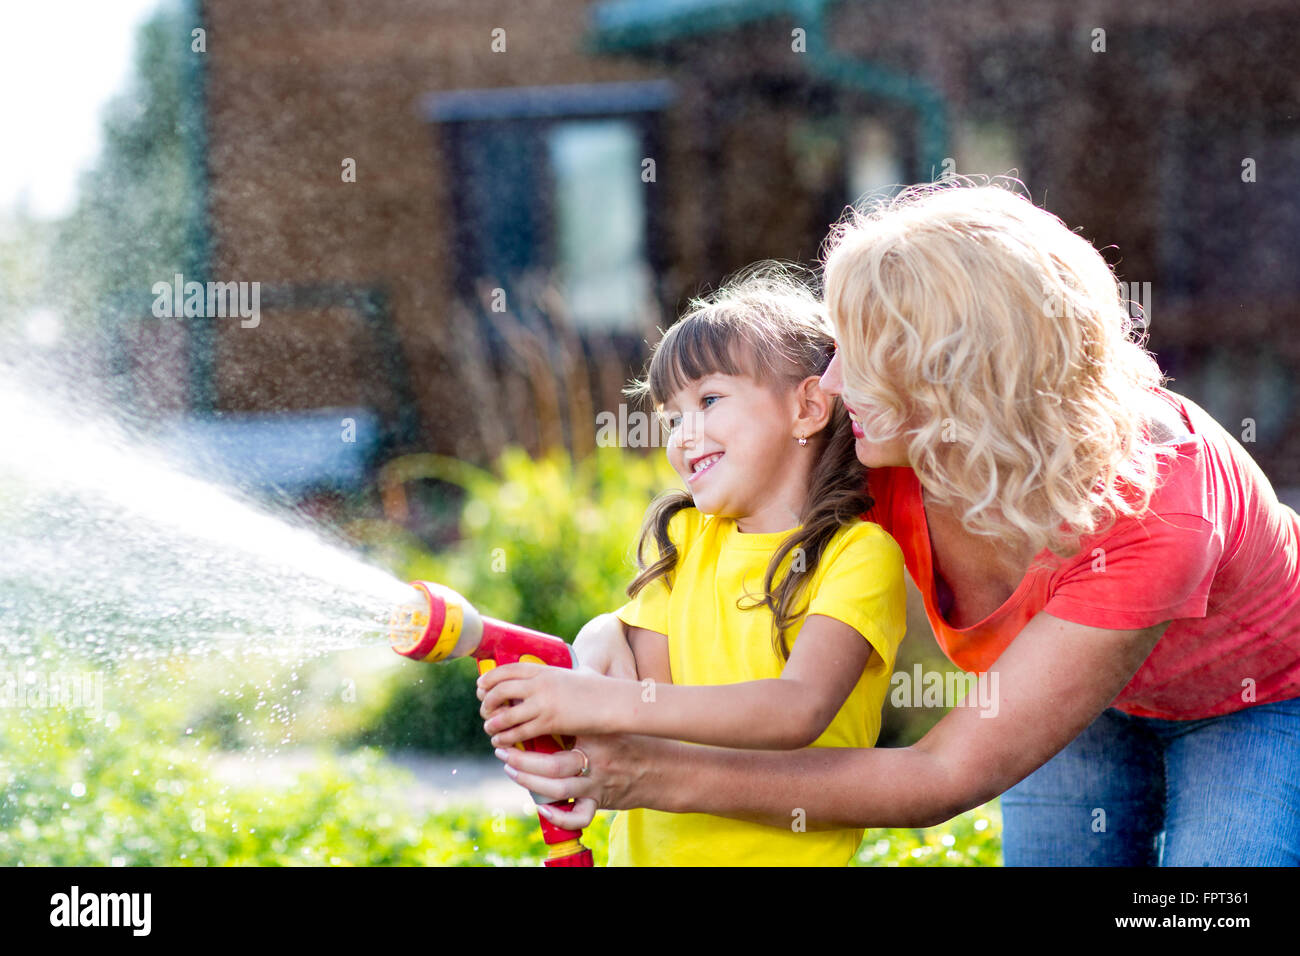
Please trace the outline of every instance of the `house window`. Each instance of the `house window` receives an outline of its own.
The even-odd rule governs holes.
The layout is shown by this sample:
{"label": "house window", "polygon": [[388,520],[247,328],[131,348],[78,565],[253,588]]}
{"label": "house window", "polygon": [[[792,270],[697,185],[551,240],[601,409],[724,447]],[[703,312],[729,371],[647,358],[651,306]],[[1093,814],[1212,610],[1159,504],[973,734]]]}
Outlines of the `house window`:
{"label": "house window", "polygon": [[1011,176],[1027,183],[1027,175],[1024,163],[1020,155],[1016,136],[1011,126],[1006,122],[965,120],[956,124],[955,135],[955,172],[962,175],[995,177]]}
{"label": "house window", "polygon": [[640,174],[642,158],[640,138],[634,124],[626,120],[557,122],[548,132],[549,158],[553,175],[556,276],[576,326],[586,328],[619,325],[638,325],[653,296],[650,267],[646,254],[646,190]]}
{"label": "house window", "polygon": [[427,115],[435,122],[450,164],[449,187],[454,218],[455,278],[459,294],[472,301],[481,287],[506,289],[507,299],[523,277],[545,273],[561,290],[569,319],[578,329],[614,331],[640,329],[654,302],[658,224],[657,182],[642,176],[646,159],[656,159],[659,115],[673,95],[667,82],[460,91],[432,96],[426,102]]}
{"label": "house window", "polygon": [[854,124],[850,131],[847,161],[847,176],[851,203],[855,203],[896,193],[906,182],[903,158],[893,129],[884,122],[874,119],[865,119]]}

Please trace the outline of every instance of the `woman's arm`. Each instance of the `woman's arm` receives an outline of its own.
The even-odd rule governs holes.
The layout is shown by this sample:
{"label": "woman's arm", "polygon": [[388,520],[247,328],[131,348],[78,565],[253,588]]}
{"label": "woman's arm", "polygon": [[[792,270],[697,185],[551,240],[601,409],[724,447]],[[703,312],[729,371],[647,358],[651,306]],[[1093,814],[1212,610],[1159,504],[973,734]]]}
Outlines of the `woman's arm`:
{"label": "woman's arm", "polygon": [[581,798],[575,812],[554,811],[551,819],[564,826],[586,825],[597,807],[615,809],[644,807],[673,812],[702,812],[786,827],[795,811],[802,809],[810,827],[933,826],[993,798],[1035,770],[1074,738],[1112,702],[1149,654],[1169,622],[1141,630],[1107,630],[1071,623],[1042,612],[1036,615],[989,670],[998,680],[996,716],[985,717],[977,707],[955,706],[925,737],[910,747],[891,749],[810,748],[792,753],[760,753],[688,746],[665,740],[627,736],[583,737],[577,742],[590,759],[591,776],[577,777],[581,757],[571,753],[552,755],[497,751],[518,783],[551,798]]}
{"label": "woman's arm", "polygon": [[808,746],[825,731],[862,674],[874,649],[855,628],[825,615],[810,615],[805,621],[780,678],[710,686],[648,685],[524,664],[504,665],[481,676],[478,686],[486,693],[481,711],[495,747],[504,747],[545,734],[635,733],[719,746],[764,749],[795,749]]}
{"label": "woman's arm", "polygon": [[580,665],[604,675],[618,678],[633,679],[637,678],[637,663],[628,642],[623,622],[614,613],[606,613],[591,619],[577,634],[572,644]]}

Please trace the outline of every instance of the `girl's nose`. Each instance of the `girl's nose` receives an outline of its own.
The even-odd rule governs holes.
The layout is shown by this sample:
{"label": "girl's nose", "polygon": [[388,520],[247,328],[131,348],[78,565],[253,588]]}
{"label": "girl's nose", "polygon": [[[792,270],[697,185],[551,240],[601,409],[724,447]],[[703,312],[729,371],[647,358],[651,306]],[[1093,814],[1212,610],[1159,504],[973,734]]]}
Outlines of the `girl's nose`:
{"label": "girl's nose", "polygon": [[833,357],[820,379],[820,388],[829,395],[836,395],[841,393],[843,383],[840,364],[840,356],[838,351]]}
{"label": "girl's nose", "polygon": [[685,448],[694,446],[697,438],[697,424],[694,413],[687,413],[683,415],[679,428],[679,442],[681,446]]}

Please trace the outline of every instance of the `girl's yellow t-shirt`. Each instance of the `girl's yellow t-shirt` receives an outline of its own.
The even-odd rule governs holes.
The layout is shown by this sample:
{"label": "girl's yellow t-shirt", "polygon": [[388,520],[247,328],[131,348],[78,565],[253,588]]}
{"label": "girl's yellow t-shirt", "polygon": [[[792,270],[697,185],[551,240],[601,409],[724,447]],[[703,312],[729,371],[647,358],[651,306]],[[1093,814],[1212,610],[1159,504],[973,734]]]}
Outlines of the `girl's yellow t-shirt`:
{"label": "girl's yellow t-shirt", "polygon": [[[690,507],[673,516],[668,532],[679,553],[670,588],[661,576],[615,613],[624,623],[667,634],[672,681],[679,685],[716,685],[780,677],[784,663],[772,647],[772,613],[765,607],[740,610],[736,602],[747,594],[760,595],[768,561],[791,532],[742,534],[733,519],[705,515]],[[823,614],[853,626],[876,651],[844,705],[812,747],[873,747],[879,734],[882,708],[905,627],[905,592],[902,549],[878,524],[858,521],[839,530],[827,546],[800,603],[806,614]],[[805,830],[800,807],[794,806],[789,827],[774,827],[704,814],[674,814],[642,809],[619,812],[610,830],[609,865],[725,866],[730,865],[845,865],[857,851],[863,830]],[[785,558],[782,574],[802,557],[796,553]],[[795,624],[788,639],[792,647],[800,625]]]}

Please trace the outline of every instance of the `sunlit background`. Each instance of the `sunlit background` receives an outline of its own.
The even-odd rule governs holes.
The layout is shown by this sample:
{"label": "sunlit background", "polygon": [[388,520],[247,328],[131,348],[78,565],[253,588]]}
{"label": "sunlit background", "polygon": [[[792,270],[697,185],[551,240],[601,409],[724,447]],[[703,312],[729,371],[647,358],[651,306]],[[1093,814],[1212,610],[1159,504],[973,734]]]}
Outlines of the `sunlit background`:
{"label": "sunlit background", "polygon": [[[609,447],[601,428],[657,335],[692,297],[754,260],[772,257],[815,265],[822,240],[847,203],[946,174],[1009,175],[1101,249],[1124,282],[1172,388],[1201,404],[1245,444],[1287,502],[1300,503],[1300,338],[1293,333],[1300,297],[1300,11],[1276,0],[1104,0],[1093,4],[820,0],[377,0],[362,4],[312,0],[10,3],[0,38],[0,415],[0,533],[9,545],[0,587],[6,674],[105,667],[104,719],[54,707],[0,710],[0,862],[511,862],[537,851],[514,791],[498,787],[474,713],[471,668],[402,666],[385,647],[356,639],[388,584],[420,575],[453,584],[490,613],[566,636],[620,600],[643,507],[671,478],[656,448]],[[862,862],[998,863],[996,803],[926,834],[877,831],[863,844]],[[246,315],[174,314],[188,282],[243,288]],[[889,708],[881,744],[910,743],[942,715],[933,709]],[[899,668],[945,669],[917,605]],[[335,837],[314,839],[302,820],[337,823]]]}

